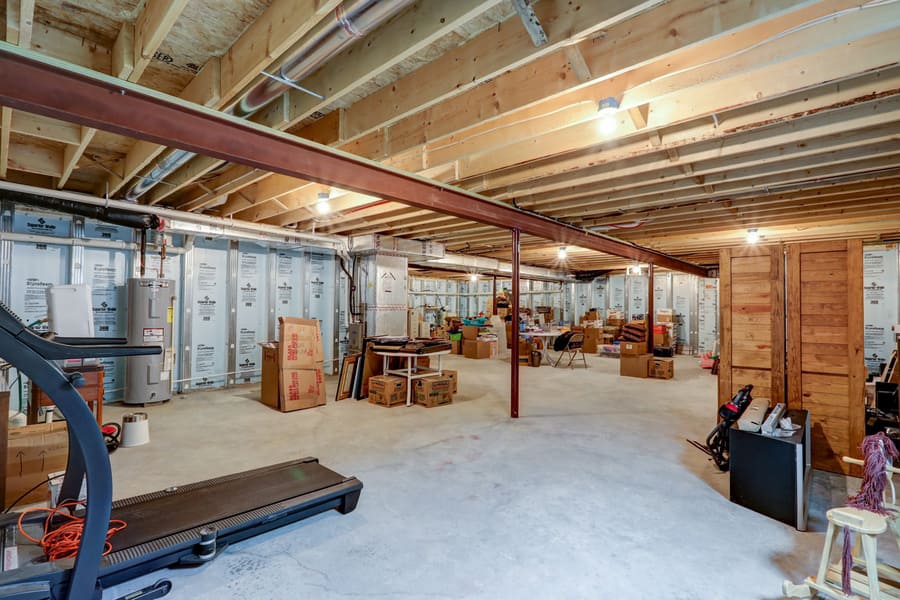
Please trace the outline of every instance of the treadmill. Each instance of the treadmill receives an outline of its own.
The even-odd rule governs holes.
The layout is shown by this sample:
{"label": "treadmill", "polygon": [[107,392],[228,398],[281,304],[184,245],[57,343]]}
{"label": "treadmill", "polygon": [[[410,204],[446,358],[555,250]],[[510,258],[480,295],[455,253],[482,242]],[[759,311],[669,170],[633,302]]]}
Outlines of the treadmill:
{"label": "treadmill", "polygon": [[[127,346],[125,339],[43,337],[30,329],[10,310],[0,302],[0,356],[29,378],[50,396],[68,422],[69,450],[66,472],[60,489],[59,504],[78,498],[84,477],[88,481],[86,507],[79,514],[86,519],[77,558],[32,563],[0,574],[0,598],[20,600],[100,600],[104,588],[165,567],[200,565],[216,557],[227,545],[332,509],[345,514],[355,509],[363,484],[354,477],[345,477],[320,465],[316,458],[305,458],[112,502],[112,480],[108,451],[90,408],[75,389],[85,382],[79,374],[66,374],[52,361],[104,357],[121,357],[162,353],[159,346]],[[111,537],[112,552],[102,557],[110,518],[125,520],[128,526]],[[18,513],[0,515],[0,536],[17,525]],[[159,598],[169,589],[157,588],[144,596],[129,593],[128,598]],[[25,524],[42,528],[44,516],[38,515]]]}

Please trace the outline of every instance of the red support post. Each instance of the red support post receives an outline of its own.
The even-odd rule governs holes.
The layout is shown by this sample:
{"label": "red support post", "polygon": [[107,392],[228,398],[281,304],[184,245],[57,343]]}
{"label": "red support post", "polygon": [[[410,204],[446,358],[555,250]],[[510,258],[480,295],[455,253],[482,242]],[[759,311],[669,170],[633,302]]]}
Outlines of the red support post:
{"label": "red support post", "polygon": [[648,353],[653,354],[654,347],[653,330],[655,321],[654,290],[654,266],[651,262],[648,269],[648,305],[647,324],[647,345]]}
{"label": "red support post", "polygon": [[493,287],[492,310],[492,315],[496,316],[498,313],[496,298],[497,300],[497,279],[496,275],[493,275],[492,280]]}
{"label": "red support post", "polygon": [[520,293],[520,231],[514,228],[511,232],[512,236],[512,290],[511,325],[511,381],[510,414],[511,418],[518,418],[519,414],[519,319]]}

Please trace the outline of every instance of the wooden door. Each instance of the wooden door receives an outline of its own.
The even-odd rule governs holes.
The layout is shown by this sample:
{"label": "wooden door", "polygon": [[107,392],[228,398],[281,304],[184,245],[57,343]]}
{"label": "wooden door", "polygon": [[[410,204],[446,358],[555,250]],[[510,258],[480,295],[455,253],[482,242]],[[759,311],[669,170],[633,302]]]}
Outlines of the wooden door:
{"label": "wooden door", "polygon": [[794,244],[788,245],[788,320],[787,403],[789,407],[809,410],[812,430],[812,455],[814,467],[834,472],[848,473],[849,469],[841,460],[842,455],[860,456],[859,446],[864,435],[865,408],[864,387],[866,374],[864,355],[862,242],[857,240]]}
{"label": "wooden door", "polygon": [[754,385],[752,396],[769,398],[771,406],[784,401],[785,392],[784,371],[784,253],[781,245],[759,247],[755,246],[722,250],[720,256],[720,352],[718,405],[730,399],[739,389],[748,384]]}

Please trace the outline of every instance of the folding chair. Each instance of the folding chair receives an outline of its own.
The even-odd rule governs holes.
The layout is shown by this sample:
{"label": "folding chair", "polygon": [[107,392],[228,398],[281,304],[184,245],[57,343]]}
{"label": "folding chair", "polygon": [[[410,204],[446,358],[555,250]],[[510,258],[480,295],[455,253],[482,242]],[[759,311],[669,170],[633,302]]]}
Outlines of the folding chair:
{"label": "folding chair", "polygon": [[569,355],[569,361],[566,366],[570,368],[574,368],[574,361],[578,354],[581,355],[585,368],[587,368],[586,358],[583,349],[583,343],[584,337],[583,333],[573,333],[568,339],[565,345],[559,349],[560,353],[553,367],[558,367],[564,355]]}

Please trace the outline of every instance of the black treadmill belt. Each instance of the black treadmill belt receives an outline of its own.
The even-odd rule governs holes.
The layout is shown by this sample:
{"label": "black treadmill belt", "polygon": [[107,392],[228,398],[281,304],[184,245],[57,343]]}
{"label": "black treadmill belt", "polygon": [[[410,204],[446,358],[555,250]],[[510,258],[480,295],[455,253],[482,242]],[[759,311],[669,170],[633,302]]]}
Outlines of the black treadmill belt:
{"label": "black treadmill belt", "polygon": [[213,522],[251,511],[258,508],[321,490],[346,481],[343,476],[314,462],[295,461],[234,475],[192,484],[171,492],[159,492],[129,500],[114,503],[111,518],[125,521],[127,526],[111,538],[114,553],[122,550]]}

